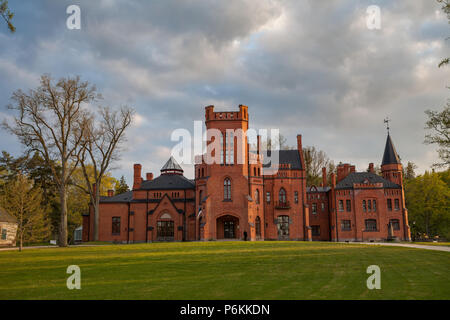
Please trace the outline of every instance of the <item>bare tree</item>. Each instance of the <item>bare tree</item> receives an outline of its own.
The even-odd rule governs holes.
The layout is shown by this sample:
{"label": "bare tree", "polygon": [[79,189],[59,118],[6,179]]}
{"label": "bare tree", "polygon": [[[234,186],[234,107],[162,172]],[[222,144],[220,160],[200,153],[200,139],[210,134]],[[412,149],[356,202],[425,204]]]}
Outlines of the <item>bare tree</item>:
{"label": "bare tree", "polygon": [[[107,107],[103,107],[99,109],[99,113],[97,117],[93,117],[90,122],[83,138],[82,149],[78,156],[78,161],[80,162],[85,182],[85,186],[80,186],[90,197],[94,212],[94,240],[98,242],[99,236],[99,209],[100,187],[105,174],[113,162],[118,160],[121,146],[125,140],[125,131],[132,121],[134,110],[128,107],[123,107],[118,111],[113,111]],[[88,171],[88,169],[93,169],[93,173]],[[93,183],[98,187],[93,187]]]}
{"label": "bare tree", "polygon": [[319,185],[322,180],[321,175],[323,167],[330,167],[330,160],[324,151],[318,150],[317,151],[315,147],[312,146],[303,148],[303,152],[305,161],[307,180],[308,185]]}
{"label": "bare tree", "polygon": [[39,87],[26,93],[20,90],[13,93],[12,99],[15,103],[8,106],[8,108],[18,112],[11,123],[3,120],[3,127],[18,137],[22,144],[30,151],[36,151],[41,154],[52,171],[59,192],[60,206],[59,246],[67,246],[67,187],[71,176],[78,165],[78,157],[82,150],[81,146],[88,122],[88,113],[83,107],[99,98],[95,86],[90,86],[88,82],[81,82],[79,77],[71,78],[61,78],[55,85],[49,75],[42,75]]}

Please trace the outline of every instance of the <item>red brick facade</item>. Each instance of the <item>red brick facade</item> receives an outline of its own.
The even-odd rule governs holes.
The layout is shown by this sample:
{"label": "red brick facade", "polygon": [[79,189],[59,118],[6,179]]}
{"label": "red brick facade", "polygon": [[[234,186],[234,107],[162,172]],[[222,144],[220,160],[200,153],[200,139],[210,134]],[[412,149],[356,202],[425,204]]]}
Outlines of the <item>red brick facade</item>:
{"label": "red brick facade", "polygon": [[[248,106],[240,105],[237,112],[215,112],[213,106],[205,107],[205,123],[207,129],[214,129],[222,134],[219,142],[217,136],[208,137],[207,151],[217,161],[213,162],[206,154],[196,159],[194,180],[185,179],[181,168],[172,157],[161,170],[161,175],[154,179],[151,173],[146,173],[146,180],[142,179],[141,165],[134,164],[133,190],[121,195],[102,197],[100,203],[100,224],[99,241],[110,241],[126,243],[158,241],[181,241],[231,239],[266,240],[288,240],[357,241],[383,240],[395,238],[409,240],[409,229],[404,197],[401,166],[389,136],[382,165],[383,178],[372,172],[355,172],[355,167],[347,164],[339,165],[337,169],[337,177],[332,173],[332,186],[327,186],[325,168],[322,186],[307,187],[305,167],[302,150],[302,136],[297,135],[297,150],[279,150],[279,164],[275,173],[263,164],[264,155],[261,149],[260,137],[257,138],[257,151],[251,151],[247,136],[239,134],[239,129],[246,133],[249,126]],[[83,241],[93,241],[93,209],[83,220]],[[220,147],[213,151],[215,145]]]}

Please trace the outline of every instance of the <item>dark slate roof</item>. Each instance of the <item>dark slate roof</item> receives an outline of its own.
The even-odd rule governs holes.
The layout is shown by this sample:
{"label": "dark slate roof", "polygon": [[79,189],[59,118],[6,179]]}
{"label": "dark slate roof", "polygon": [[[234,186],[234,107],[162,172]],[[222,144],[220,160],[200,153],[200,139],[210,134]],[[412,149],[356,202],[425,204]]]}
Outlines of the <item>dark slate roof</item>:
{"label": "dark slate roof", "polygon": [[351,173],[336,185],[336,189],[349,189],[353,188],[353,183],[363,183],[367,179],[371,183],[383,183],[383,188],[401,188],[401,186],[394,183],[374,173],[368,172],[355,172]]}
{"label": "dark slate roof", "polygon": [[113,197],[102,196],[100,197],[100,201],[101,203],[118,202],[130,202],[132,199],[132,191],[129,191],[124,193],[112,196]]}
{"label": "dark slate roof", "polygon": [[195,189],[195,184],[192,180],[188,179],[182,175],[178,174],[163,174],[158,177],[152,180],[145,180],[141,185],[140,189],[145,190],[161,190],[182,189]]}
{"label": "dark slate roof", "polygon": [[[279,163],[282,164],[291,164],[291,169],[298,170],[302,170],[300,156],[297,150],[277,150],[278,153],[279,151]],[[265,168],[269,168],[271,164],[264,164],[263,167]],[[268,151],[268,156],[270,156],[272,152]]]}
{"label": "dark slate roof", "polygon": [[[327,186],[328,187],[323,187],[309,186],[311,187],[307,187],[307,192],[328,192],[331,188]],[[317,191],[314,189],[315,187],[317,190]],[[312,189],[314,190],[311,190]]]}
{"label": "dark slate roof", "polygon": [[173,157],[174,156],[171,156],[164,166],[161,169],[161,171],[172,170],[176,170],[183,171],[183,169],[181,167]]}
{"label": "dark slate roof", "polygon": [[7,222],[16,223],[17,221],[17,219],[13,216],[6,212],[6,210],[2,208],[0,208],[0,222]]}
{"label": "dark slate roof", "polygon": [[382,165],[391,164],[400,164],[400,160],[398,155],[392,142],[390,135],[388,134],[387,138],[383,157],[382,161]]}

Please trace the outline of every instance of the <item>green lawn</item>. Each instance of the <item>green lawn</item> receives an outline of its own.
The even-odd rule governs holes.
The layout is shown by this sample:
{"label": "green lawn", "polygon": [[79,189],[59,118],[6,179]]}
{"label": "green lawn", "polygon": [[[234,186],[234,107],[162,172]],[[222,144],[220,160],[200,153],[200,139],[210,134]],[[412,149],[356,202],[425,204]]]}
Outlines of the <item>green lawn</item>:
{"label": "green lawn", "polygon": [[[351,244],[292,242],[207,242],[203,243],[162,243],[69,248],[30,249],[22,251],[0,251],[0,299],[450,299],[450,253],[410,248]],[[66,289],[66,267],[73,264],[80,266],[82,290],[70,290]],[[370,290],[366,288],[367,266],[376,264],[381,268],[381,290]]]}

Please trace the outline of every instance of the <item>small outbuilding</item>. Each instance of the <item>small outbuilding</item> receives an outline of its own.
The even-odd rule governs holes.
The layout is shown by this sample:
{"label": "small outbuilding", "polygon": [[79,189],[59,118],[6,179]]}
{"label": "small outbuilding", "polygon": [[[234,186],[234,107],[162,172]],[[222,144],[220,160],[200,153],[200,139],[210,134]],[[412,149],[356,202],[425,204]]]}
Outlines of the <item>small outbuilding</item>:
{"label": "small outbuilding", "polygon": [[8,213],[4,209],[0,207],[0,246],[16,246],[16,239],[18,224],[17,219]]}

